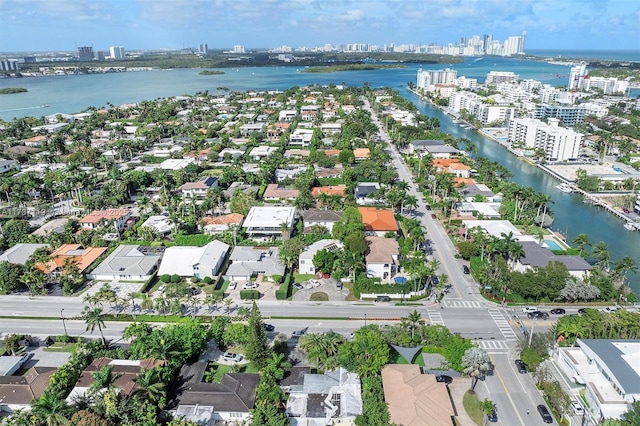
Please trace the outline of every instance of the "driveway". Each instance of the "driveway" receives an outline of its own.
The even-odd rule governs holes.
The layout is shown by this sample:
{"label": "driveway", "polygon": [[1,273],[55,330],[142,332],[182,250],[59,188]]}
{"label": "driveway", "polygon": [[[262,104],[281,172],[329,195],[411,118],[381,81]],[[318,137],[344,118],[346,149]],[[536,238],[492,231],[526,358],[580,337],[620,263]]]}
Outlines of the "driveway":
{"label": "driveway", "polygon": [[329,301],[344,301],[349,292],[345,289],[341,290],[337,288],[337,282],[332,278],[325,279],[317,279],[320,285],[313,287],[309,281],[305,281],[301,283],[305,288],[296,291],[292,298],[293,301],[309,301],[311,296],[313,293],[322,292],[327,294],[329,298]]}

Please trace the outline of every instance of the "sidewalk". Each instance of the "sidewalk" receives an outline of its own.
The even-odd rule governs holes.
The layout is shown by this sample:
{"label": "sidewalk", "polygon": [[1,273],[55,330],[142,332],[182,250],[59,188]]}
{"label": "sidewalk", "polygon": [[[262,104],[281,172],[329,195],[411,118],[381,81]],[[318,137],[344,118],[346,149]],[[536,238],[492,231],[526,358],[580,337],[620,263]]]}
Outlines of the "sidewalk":
{"label": "sidewalk", "polygon": [[467,414],[463,405],[463,396],[470,387],[470,379],[467,377],[454,377],[452,383],[448,385],[450,394],[453,401],[456,413],[456,421],[459,426],[476,426],[476,424]]}

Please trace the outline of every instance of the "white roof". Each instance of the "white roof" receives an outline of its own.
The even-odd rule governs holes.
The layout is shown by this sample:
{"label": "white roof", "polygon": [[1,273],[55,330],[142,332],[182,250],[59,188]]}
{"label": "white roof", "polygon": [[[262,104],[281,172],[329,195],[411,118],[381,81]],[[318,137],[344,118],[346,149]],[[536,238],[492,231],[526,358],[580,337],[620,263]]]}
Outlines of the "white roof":
{"label": "white roof", "polygon": [[184,168],[196,160],[193,158],[185,158],[181,159],[168,159],[162,162],[159,166],[159,168],[167,170],[179,170]]}
{"label": "white roof", "polygon": [[230,246],[217,240],[215,240],[202,247],[188,246],[178,246],[170,247],[166,249],[158,271],[158,275],[169,274],[175,274],[186,277],[194,275],[194,265],[202,265],[201,272],[201,277],[210,276],[207,267],[216,265],[220,259],[226,256]]}
{"label": "white roof", "polygon": [[243,227],[248,228],[259,227],[278,228],[284,223],[291,227],[293,224],[295,218],[296,208],[288,206],[257,206],[251,208],[243,223]]}
{"label": "white roof", "polygon": [[140,226],[145,227],[149,227],[154,229],[161,233],[170,232],[175,226],[175,224],[171,223],[168,217],[163,215],[157,215],[155,216],[151,216]]}
{"label": "white roof", "polygon": [[508,220],[463,220],[463,223],[466,228],[469,229],[476,227],[480,227],[488,234],[493,236],[500,237],[502,233],[508,235],[511,231],[515,237],[521,235],[520,231]]}

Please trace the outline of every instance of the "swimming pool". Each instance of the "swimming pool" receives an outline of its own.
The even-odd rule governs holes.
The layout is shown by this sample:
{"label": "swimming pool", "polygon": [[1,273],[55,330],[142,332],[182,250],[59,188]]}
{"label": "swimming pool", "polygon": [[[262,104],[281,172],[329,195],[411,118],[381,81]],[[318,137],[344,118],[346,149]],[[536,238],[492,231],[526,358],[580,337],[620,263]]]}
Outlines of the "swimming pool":
{"label": "swimming pool", "polygon": [[556,241],[549,239],[545,239],[544,241],[551,251],[552,250],[557,250],[562,251],[565,249],[559,245]]}

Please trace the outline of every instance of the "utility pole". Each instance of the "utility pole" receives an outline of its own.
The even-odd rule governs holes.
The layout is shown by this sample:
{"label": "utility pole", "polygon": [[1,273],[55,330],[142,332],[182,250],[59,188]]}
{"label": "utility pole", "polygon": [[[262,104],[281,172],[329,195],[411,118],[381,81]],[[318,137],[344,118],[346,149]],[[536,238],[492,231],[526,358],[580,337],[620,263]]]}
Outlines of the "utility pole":
{"label": "utility pole", "polygon": [[60,312],[60,314],[62,321],[64,329],[65,336],[69,336],[68,335],[66,327],[65,318],[63,314],[64,308],[62,308]]}

